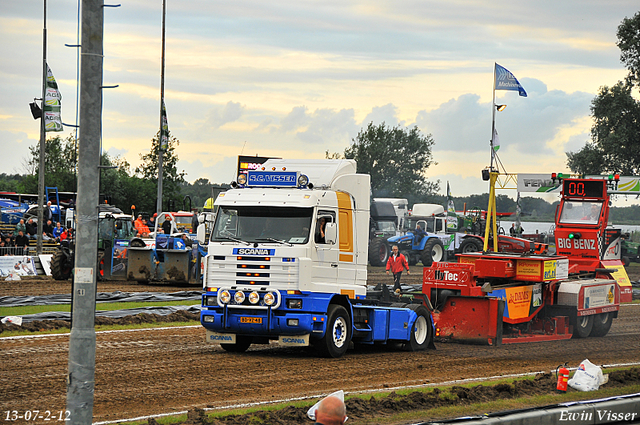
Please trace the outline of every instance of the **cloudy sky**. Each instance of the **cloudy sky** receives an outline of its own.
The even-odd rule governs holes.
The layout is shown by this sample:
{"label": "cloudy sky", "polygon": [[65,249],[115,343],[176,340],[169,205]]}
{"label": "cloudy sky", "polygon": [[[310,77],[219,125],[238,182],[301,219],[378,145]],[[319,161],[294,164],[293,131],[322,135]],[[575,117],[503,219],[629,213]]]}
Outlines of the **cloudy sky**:
{"label": "cloudy sky", "polygon": [[[443,194],[448,180],[456,196],[488,191],[480,171],[489,164],[493,70],[495,61],[512,72],[528,92],[527,99],[512,91],[496,91],[497,101],[509,106],[495,118],[502,146],[499,155],[508,172],[567,172],[565,152],[579,150],[589,138],[591,101],[601,86],[614,84],[626,74],[615,43],[617,25],[640,10],[637,0],[494,1],[476,0],[374,0],[272,1],[240,0],[167,0],[165,95],[170,132],[182,142],[178,148],[179,167],[191,182],[202,176],[220,184],[232,181],[238,154],[298,158],[324,158],[325,151],[342,152],[369,122],[416,127],[435,138],[434,157],[438,164],[427,170],[429,179],[441,179]],[[123,0],[120,8],[106,8],[104,28],[104,85],[120,85],[103,93],[103,148],[113,156],[122,155],[135,167],[159,128],[161,28],[162,0]],[[39,137],[39,124],[30,115],[28,103],[41,94],[43,0],[0,1],[0,146],[0,173],[24,173],[23,160]],[[48,0],[48,62],[62,91],[62,122],[76,123],[76,49],[63,46],[76,43],[78,4],[76,0]],[[73,130],[68,126],[61,135],[68,136]]]}

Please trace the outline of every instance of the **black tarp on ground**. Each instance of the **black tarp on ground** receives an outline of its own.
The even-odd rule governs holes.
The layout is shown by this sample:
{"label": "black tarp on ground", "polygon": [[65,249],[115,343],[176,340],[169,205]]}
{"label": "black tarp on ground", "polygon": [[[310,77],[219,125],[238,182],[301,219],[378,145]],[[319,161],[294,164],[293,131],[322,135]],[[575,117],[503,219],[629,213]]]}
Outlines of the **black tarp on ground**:
{"label": "black tarp on ground", "polygon": [[[96,302],[159,302],[173,301],[196,300],[201,299],[202,291],[182,291],[171,293],[139,292],[133,293],[116,291],[111,293],[97,293],[96,298]],[[71,304],[71,294],[54,294],[56,295],[36,296],[0,296],[0,307],[10,307],[40,305],[50,305]]]}
{"label": "black tarp on ground", "polygon": [[[162,315],[167,315],[181,310],[185,310],[192,313],[199,313],[201,308],[198,304],[197,306],[173,306],[151,307],[138,308],[118,310],[108,311],[96,311],[95,315],[100,316],[114,318],[120,318],[144,313]],[[68,312],[45,312],[41,313],[20,316],[24,323],[39,320],[64,320],[69,321],[72,315]]]}

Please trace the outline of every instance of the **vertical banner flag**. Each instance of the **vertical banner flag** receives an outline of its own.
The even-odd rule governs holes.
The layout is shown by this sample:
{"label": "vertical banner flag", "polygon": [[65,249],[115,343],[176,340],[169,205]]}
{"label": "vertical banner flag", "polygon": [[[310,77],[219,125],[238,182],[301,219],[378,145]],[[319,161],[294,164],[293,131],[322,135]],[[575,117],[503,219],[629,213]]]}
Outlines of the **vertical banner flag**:
{"label": "vertical banner flag", "polygon": [[512,73],[505,68],[496,63],[495,64],[495,90],[505,90],[518,91],[520,96],[527,97],[527,94],[525,90]]}
{"label": "vertical banner flag", "polygon": [[458,230],[458,221],[453,199],[450,190],[449,182],[447,180],[447,213],[446,224],[447,230]]}
{"label": "vertical banner flag", "polygon": [[61,119],[61,101],[62,97],[59,93],[57,83],[47,63],[47,73],[45,95],[43,116],[45,129],[46,132],[53,131],[63,131],[63,127]]}
{"label": "vertical banner flag", "polygon": [[497,129],[494,129],[494,132],[492,141],[492,145],[494,152],[497,152],[500,148],[500,142],[498,134]]}
{"label": "vertical banner flag", "polygon": [[162,125],[160,139],[160,149],[164,151],[168,150],[168,141],[169,133],[167,115],[164,100],[162,100]]}

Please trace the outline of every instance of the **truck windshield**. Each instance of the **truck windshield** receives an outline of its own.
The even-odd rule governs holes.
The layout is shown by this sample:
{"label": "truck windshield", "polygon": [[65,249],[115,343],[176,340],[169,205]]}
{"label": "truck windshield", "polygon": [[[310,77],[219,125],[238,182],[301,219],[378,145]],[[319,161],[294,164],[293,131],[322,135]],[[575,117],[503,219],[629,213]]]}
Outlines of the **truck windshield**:
{"label": "truck windshield", "polygon": [[561,223],[590,224],[598,224],[603,202],[564,201],[562,210],[559,221]]}
{"label": "truck windshield", "polygon": [[192,219],[193,219],[192,215],[187,216],[179,215],[174,215],[174,218],[176,226],[178,230],[178,232],[191,232],[192,228]]}
{"label": "truck windshield", "polygon": [[303,244],[308,243],[313,212],[312,208],[277,207],[267,206],[242,206],[226,207],[222,206],[219,210],[210,241],[228,241],[232,238],[247,242],[258,242],[263,243],[275,240],[296,244]]}

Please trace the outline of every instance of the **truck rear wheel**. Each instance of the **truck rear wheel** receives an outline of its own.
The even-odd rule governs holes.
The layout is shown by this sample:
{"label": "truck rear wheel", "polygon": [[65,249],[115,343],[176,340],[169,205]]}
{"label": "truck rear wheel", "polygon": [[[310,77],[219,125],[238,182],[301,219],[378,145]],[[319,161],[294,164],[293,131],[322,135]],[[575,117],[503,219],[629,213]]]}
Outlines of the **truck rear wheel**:
{"label": "truck rear wheel", "polygon": [[444,255],[444,247],[442,243],[438,238],[432,237],[426,243],[421,255],[421,261],[425,267],[430,267],[433,262],[438,262],[442,260]]}
{"label": "truck rear wheel", "polygon": [[369,261],[372,266],[385,266],[390,255],[389,251],[389,247],[386,241],[382,238],[374,238],[371,242],[369,252]]}
{"label": "truck rear wheel", "polygon": [[245,352],[249,347],[252,343],[253,338],[249,336],[236,335],[236,344],[221,344],[221,346],[225,351],[230,352],[238,353]]}
{"label": "truck rear wheel", "polygon": [[593,327],[594,321],[592,315],[588,316],[576,317],[576,320],[573,331],[573,336],[577,338],[584,338],[588,337],[591,333]]}
{"label": "truck rear wheel", "polygon": [[413,325],[410,336],[410,340],[405,344],[405,348],[409,351],[420,351],[428,348],[431,337],[432,327],[430,326],[429,313],[425,307],[421,305],[414,309],[411,305],[408,307],[415,311],[418,317],[417,318]]}
{"label": "truck rear wheel", "polygon": [[345,354],[348,348],[351,338],[352,329],[348,312],[343,306],[333,304],[329,306],[328,315],[327,328],[324,336],[319,342],[319,349],[323,356],[337,358]]}
{"label": "truck rear wheel", "polygon": [[56,280],[67,280],[71,275],[73,265],[67,261],[67,257],[62,250],[58,249],[53,256],[51,260],[51,271],[52,277]]}
{"label": "truck rear wheel", "polygon": [[593,326],[590,333],[589,337],[602,337],[606,335],[610,329],[612,322],[613,317],[611,313],[602,313],[594,316],[593,319]]}
{"label": "truck rear wheel", "polygon": [[473,237],[468,237],[464,239],[460,245],[460,253],[482,252],[483,248],[483,244],[477,239]]}

